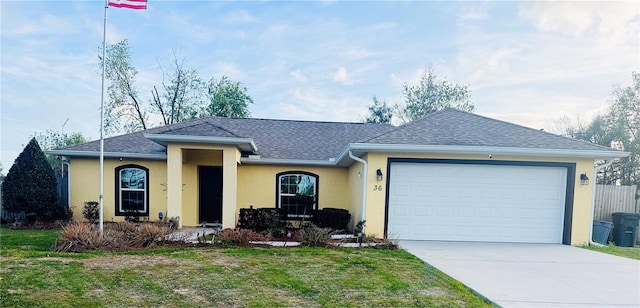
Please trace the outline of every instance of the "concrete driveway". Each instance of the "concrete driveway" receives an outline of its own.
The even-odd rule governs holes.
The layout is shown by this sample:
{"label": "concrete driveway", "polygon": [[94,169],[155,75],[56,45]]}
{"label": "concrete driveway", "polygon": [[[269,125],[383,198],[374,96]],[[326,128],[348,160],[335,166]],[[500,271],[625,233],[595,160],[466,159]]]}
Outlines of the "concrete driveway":
{"label": "concrete driveway", "polygon": [[541,244],[486,243],[419,241],[401,241],[400,246],[425,262],[437,268],[498,305],[505,307],[640,307],[640,261],[615,256],[564,245]]}

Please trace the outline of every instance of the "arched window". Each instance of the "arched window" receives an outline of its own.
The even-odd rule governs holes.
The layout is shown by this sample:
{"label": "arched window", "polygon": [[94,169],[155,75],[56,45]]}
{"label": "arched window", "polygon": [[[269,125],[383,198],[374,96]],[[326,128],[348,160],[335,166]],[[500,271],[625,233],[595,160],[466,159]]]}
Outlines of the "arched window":
{"label": "arched window", "polygon": [[318,200],[318,192],[319,180],[318,175],[311,173],[300,171],[290,171],[277,174],[277,208],[286,209],[290,218],[305,218],[313,216],[313,210],[317,210]]}
{"label": "arched window", "polygon": [[148,202],[149,197],[148,184],[148,178],[149,172],[147,168],[137,165],[124,165],[115,168],[116,206],[116,215],[121,216],[148,216],[149,211]]}

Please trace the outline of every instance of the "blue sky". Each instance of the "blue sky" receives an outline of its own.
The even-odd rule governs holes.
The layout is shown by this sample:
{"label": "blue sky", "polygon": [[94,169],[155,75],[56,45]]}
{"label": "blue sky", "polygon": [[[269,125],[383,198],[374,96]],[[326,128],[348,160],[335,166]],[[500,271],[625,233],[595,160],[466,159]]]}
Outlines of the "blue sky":
{"label": "blue sky", "polygon": [[[432,65],[437,75],[456,83],[469,84],[473,102],[479,114],[535,128],[553,129],[552,121],[563,116],[588,118],[606,109],[613,87],[630,85],[632,71],[640,70],[640,1],[618,2],[534,2],[332,1],[175,1],[149,0],[147,11],[109,8],[107,42],[113,43],[127,38],[133,53],[132,63],[139,70],[138,85],[142,98],[150,98],[151,86],[161,84],[161,66],[168,67],[172,49],[185,59],[185,67],[197,69],[202,79],[225,76],[244,83],[255,102],[250,108],[252,117],[332,121],[361,121],[373,95],[393,103],[402,102],[402,83],[415,84],[425,66]],[[99,138],[100,82],[98,52],[102,40],[103,2],[99,1],[11,1],[0,0],[0,51],[0,159],[6,172],[31,135],[48,129],[60,131],[67,118],[64,132],[78,131],[92,139]]]}

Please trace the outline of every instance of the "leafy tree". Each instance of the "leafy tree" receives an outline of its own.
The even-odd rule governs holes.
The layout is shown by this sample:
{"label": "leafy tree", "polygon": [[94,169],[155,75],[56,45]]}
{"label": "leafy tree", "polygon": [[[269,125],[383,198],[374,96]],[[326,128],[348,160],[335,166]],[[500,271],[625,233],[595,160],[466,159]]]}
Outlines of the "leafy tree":
{"label": "leafy tree", "polygon": [[390,124],[393,116],[393,110],[392,106],[389,106],[385,100],[380,100],[374,95],[372,99],[374,104],[368,107],[369,113],[364,119],[364,123],[381,123]]}
{"label": "leafy tree", "polygon": [[612,184],[633,185],[640,184],[640,73],[632,73],[633,85],[626,87],[615,87],[612,93],[612,99],[607,112],[596,116],[590,123],[586,124],[578,120],[575,124],[566,118],[555,121],[560,134],[589,142],[630,152],[630,156],[617,160],[598,174],[597,183],[602,184]]}
{"label": "leafy tree", "polygon": [[56,208],[58,200],[57,186],[55,176],[53,171],[49,165],[36,139],[32,138],[11,167],[2,185],[2,203],[4,208],[13,211],[24,211],[27,213],[36,213],[38,217],[43,217],[53,212]]}
{"label": "leafy tree", "polygon": [[[70,134],[58,132],[52,130],[48,130],[44,133],[36,133],[33,137],[37,140],[39,145],[45,150],[50,150],[87,142],[90,141],[79,132],[74,132]],[[55,156],[44,153],[49,164],[55,172],[58,172],[61,166],[59,160]]]}
{"label": "leafy tree", "polygon": [[109,99],[105,106],[105,132],[116,132],[124,130],[129,132],[147,128],[148,114],[144,107],[143,101],[139,97],[138,88],[136,84],[137,69],[131,65],[131,52],[127,40],[125,39],[113,45],[108,46],[106,52],[107,55],[105,63],[105,78],[111,82],[107,90]]}
{"label": "leafy tree", "polygon": [[614,179],[623,185],[629,185],[640,184],[640,72],[632,72],[632,85],[627,87],[616,87],[612,93],[613,99],[611,103],[608,115],[608,125],[614,137],[612,146],[617,146],[626,151],[631,153],[629,157],[622,159],[612,166],[612,172],[615,174]]}
{"label": "leafy tree", "polygon": [[212,78],[209,83],[208,90],[209,104],[204,111],[204,115],[211,116],[245,118],[250,116],[248,105],[254,102],[248,93],[247,88],[240,82],[230,80],[227,76],[224,76],[218,80]]}
{"label": "leafy tree", "polygon": [[253,102],[246,89],[240,82],[231,81],[225,75],[219,80],[213,79],[207,84],[200,79],[197,70],[184,68],[184,59],[180,60],[175,51],[170,62],[170,69],[166,71],[161,67],[163,74],[163,80],[161,86],[153,86],[150,97],[143,97],[136,83],[138,71],[131,63],[132,52],[126,39],[107,47],[107,56],[105,68],[105,78],[111,81],[107,91],[109,99],[105,107],[105,131],[109,134],[134,131],[153,127],[159,125],[165,125],[177,123],[186,120],[204,116],[249,117],[248,105]]}
{"label": "leafy tree", "polygon": [[396,106],[397,114],[401,121],[405,123],[421,118],[427,115],[446,108],[452,108],[459,109],[464,111],[473,112],[475,108],[470,99],[470,91],[468,85],[452,84],[445,79],[439,79],[435,74],[433,68],[425,68],[417,85],[410,85],[406,83],[403,86],[404,107]]}
{"label": "leafy tree", "polygon": [[564,136],[589,142],[609,147],[616,138],[612,126],[610,125],[611,119],[608,114],[597,114],[589,124],[579,117],[577,117],[574,121],[567,117],[563,117],[555,120],[552,122],[553,127],[552,131]]}

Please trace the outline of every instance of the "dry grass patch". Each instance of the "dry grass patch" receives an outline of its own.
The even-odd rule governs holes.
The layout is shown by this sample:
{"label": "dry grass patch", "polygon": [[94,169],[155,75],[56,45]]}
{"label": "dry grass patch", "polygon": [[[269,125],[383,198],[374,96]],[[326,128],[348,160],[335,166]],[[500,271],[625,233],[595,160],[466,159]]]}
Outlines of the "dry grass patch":
{"label": "dry grass patch", "polygon": [[[49,259],[41,255],[31,256],[14,248],[24,243],[16,238],[8,257],[0,259],[0,291],[0,307],[360,307],[365,306],[384,307],[484,307],[489,305],[455,281],[402,250],[351,249],[343,248],[326,249],[322,248],[189,247],[166,247],[115,253],[96,252],[84,253],[58,253]],[[5,249],[5,244],[1,241],[0,248]],[[50,246],[55,238],[50,243],[39,247]]]}
{"label": "dry grass patch", "polygon": [[81,263],[88,269],[121,269],[130,267],[145,266],[153,266],[160,265],[175,266],[189,264],[197,264],[196,262],[189,260],[181,260],[171,259],[165,256],[139,255],[117,255],[115,256],[106,256],[91,258],[90,259],[76,260]]}

